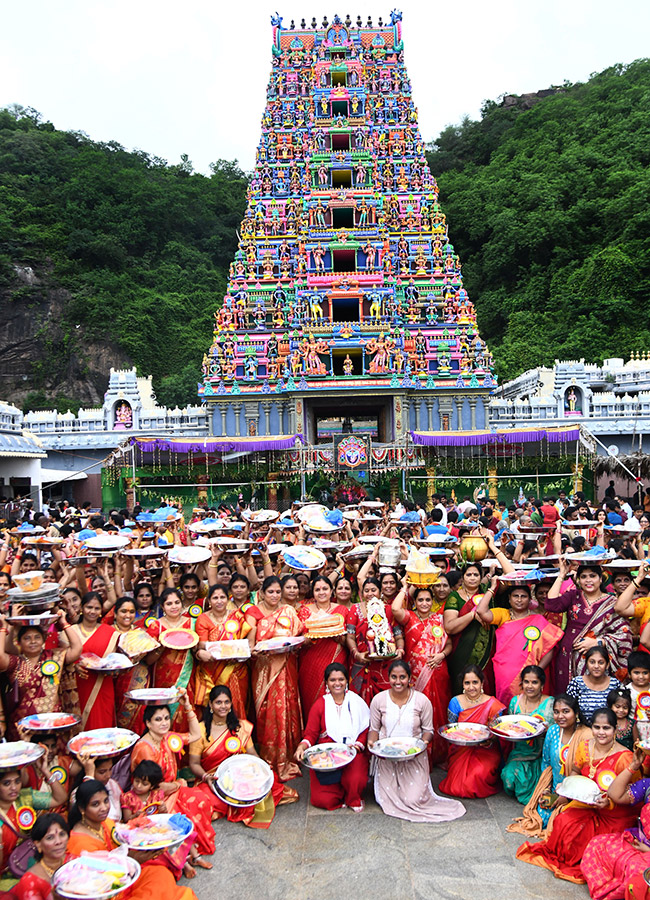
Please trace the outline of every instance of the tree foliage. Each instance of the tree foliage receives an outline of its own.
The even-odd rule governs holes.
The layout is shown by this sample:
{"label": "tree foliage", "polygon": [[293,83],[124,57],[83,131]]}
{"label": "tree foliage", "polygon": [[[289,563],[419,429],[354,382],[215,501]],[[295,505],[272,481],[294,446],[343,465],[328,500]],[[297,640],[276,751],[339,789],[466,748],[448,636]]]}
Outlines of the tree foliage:
{"label": "tree foliage", "polygon": [[565,85],[532,106],[485,103],[480,122],[465,119],[460,126],[446,128],[432,146],[428,161],[438,181],[452,241],[461,258],[466,285],[476,305],[480,330],[493,349],[500,376],[512,377],[526,368],[560,359],[581,357],[596,362],[608,356],[624,356],[650,346],[650,309],[647,302],[650,281],[650,60],[639,60],[629,65],[609,68],[583,84]]}

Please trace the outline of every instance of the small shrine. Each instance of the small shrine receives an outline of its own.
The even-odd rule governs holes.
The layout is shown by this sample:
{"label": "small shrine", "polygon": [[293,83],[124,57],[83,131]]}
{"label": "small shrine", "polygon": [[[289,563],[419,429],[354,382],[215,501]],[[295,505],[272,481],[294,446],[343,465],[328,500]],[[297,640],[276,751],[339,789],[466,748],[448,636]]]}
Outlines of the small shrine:
{"label": "small shrine", "polygon": [[334,433],[364,432],[380,445],[403,440],[410,431],[475,431],[488,427],[488,396],[495,386],[491,353],[477,331],[475,307],[464,286],[461,263],[449,238],[447,220],[439,204],[437,183],[428,167],[404,58],[401,13],[393,10],[387,23],[338,18],[285,28],[279,15],[272,17],[272,65],[254,172],[251,179],[239,246],[230,268],[227,292],[216,313],[211,345],[204,356],[198,394],[208,406],[212,437],[297,436],[304,445],[330,444]]}

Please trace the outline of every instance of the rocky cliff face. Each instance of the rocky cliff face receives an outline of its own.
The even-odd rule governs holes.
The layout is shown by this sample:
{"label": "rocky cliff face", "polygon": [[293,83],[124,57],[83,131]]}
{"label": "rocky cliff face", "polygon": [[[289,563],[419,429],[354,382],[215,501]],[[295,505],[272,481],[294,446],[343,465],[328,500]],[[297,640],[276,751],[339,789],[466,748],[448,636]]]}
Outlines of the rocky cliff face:
{"label": "rocky cliff face", "polygon": [[70,398],[83,406],[101,405],[110,367],[131,367],[132,361],[114,344],[95,339],[89,340],[82,327],[67,318],[66,314],[71,294],[55,283],[50,272],[16,262],[13,267],[14,276],[0,291],[0,398],[20,406],[29,394],[40,391],[49,396]]}

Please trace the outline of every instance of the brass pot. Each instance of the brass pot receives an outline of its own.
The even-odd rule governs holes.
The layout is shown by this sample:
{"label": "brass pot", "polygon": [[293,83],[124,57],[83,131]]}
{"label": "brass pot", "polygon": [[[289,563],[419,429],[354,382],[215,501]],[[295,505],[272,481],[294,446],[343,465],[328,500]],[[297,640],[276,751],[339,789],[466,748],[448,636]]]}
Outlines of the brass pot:
{"label": "brass pot", "polygon": [[464,536],[461,542],[459,548],[460,555],[464,562],[479,562],[485,559],[488,553],[488,545],[486,541],[481,535],[474,534]]}

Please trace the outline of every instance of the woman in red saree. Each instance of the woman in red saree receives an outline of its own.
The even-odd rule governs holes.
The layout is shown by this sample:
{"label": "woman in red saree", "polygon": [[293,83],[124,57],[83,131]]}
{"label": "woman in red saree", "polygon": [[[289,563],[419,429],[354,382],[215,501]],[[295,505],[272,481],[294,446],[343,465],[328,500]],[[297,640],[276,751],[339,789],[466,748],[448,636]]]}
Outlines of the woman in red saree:
{"label": "woman in red saree", "polygon": [[438,728],[447,723],[446,715],[451,696],[450,682],[446,660],[452,649],[451,640],[445,632],[441,604],[436,601],[431,588],[421,587],[413,591],[413,611],[405,608],[407,594],[406,587],[398,594],[392,604],[393,615],[404,630],[406,657],[412,669],[412,686],[430,700],[433,708],[434,731],[432,741],[428,744],[430,763],[442,762],[447,758],[448,744],[438,733]]}
{"label": "woman in red saree", "polygon": [[4,649],[8,630],[6,618],[0,615],[0,672],[6,672],[12,689],[5,701],[9,739],[14,740],[18,738],[16,724],[22,718],[37,713],[62,711],[61,688],[61,676],[65,665],[75,662],[81,654],[81,643],[72,626],[67,625],[64,611],[59,609],[57,626],[71,636],[69,647],[45,651],[45,636],[36,626],[21,626],[14,639],[21,655],[16,655]]}
{"label": "woman in red saree", "polygon": [[[447,775],[440,784],[440,790],[451,795],[470,798],[484,798],[500,792],[501,786],[499,771],[501,764],[501,753],[498,743],[494,740],[489,740],[478,745],[474,744],[469,747],[450,745]],[[460,722],[470,722],[486,725],[494,718],[505,711],[503,704],[494,697],[487,695],[483,692],[484,674],[480,668],[472,665],[467,667],[461,672],[463,693],[452,698],[448,710],[448,719],[449,723]]]}
{"label": "woman in red saree", "polygon": [[[138,733],[142,732],[144,705],[127,698],[126,694],[130,691],[149,687],[150,677],[149,667],[144,661],[147,653],[134,655],[127,653],[135,664],[131,669],[126,670],[115,678],[116,712],[116,725]],[[130,598],[125,596],[118,599],[114,607],[114,628],[118,636],[118,647],[120,637],[124,634],[135,632],[147,640],[144,630],[135,624],[137,613],[135,602]]]}
{"label": "woman in red saree", "polygon": [[633,754],[616,741],[616,717],[612,710],[604,708],[594,713],[592,725],[593,738],[581,744],[576,753],[572,774],[579,774],[596,781],[603,790],[595,806],[586,806],[576,801],[570,801],[555,818],[550,836],[536,844],[525,842],[517,852],[517,858],[535,865],[549,869],[558,878],[576,883],[585,883],[585,878],[581,870],[581,862],[587,846],[596,835],[619,833],[636,824],[641,805],[616,805],[607,797],[607,790],[614,780],[633,760]]}
{"label": "woman in red saree", "polygon": [[[253,651],[252,692],[255,706],[257,739],[261,756],[274,770],[282,781],[286,781],[300,774],[300,770],[292,757],[301,735],[302,719],[298,686],[298,670],[295,652],[261,652]],[[245,617],[253,632],[251,640],[258,642],[280,637],[299,636],[302,632],[302,625],[293,607],[281,603],[281,581],[275,576],[266,576],[258,596],[258,604],[249,608]]]}
{"label": "woman in red saree", "polygon": [[63,816],[56,813],[46,813],[38,818],[29,835],[35,847],[36,863],[24,873],[11,892],[19,900],[47,900],[52,897],[52,878],[55,871],[72,858],[66,851],[69,837],[69,827]]}
{"label": "woman in red saree", "polygon": [[[162,646],[148,655],[147,662],[155,660],[151,679],[152,687],[161,688],[176,687],[191,692],[193,686],[191,680],[194,664],[194,658],[191,650],[181,650],[166,648]],[[176,588],[167,588],[161,593],[160,604],[163,614],[162,618],[152,621],[147,628],[147,632],[158,641],[167,630],[184,629],[194,630],[195,620],[188,614],[184,613],[181,595]],[[173,730],[182,731],[188,730],[188,724],[184,704],[170,704]]]}
{"label": "woman in red saree", "polygon": [[[325,689],[324,674],[328,665],[335,662],[345,665],[347,661],[346,636],[346,625],[347,609],[333,603],[333,589],[330,580],[323,576],[317,576],[312,583],[312,601],[304,602],[297,612],[307,634],[307,644],[302,646],[299,656],[299,669],[298,673],[300,694],[303,716],[307,717],[311,708],[318,698],[323,696]],[[341,635],[337,637],[309,638],[310,627],[317,627],[319,618],[340,616]]]}
{"label": "woman in red saree", "polygon": [[646,760],[646,752],[639,748],[634,753],[634,759],[614,780],[608,789],[608,797],[615,803],[622,806],[643,804],[639,818],[639,826],[620,833],[598,834],[588,843],[582,858],[581,868],[593,900],[612,900],[626,896],[626,889],[634,878],[642,875],[650,864],[650,846],[647,842],[650,835],[650,804],[648,800],[650,793],[650,778],[638,778]]}
{"label": "woman in red saree", "polygon": [[190,749],[190,766],[197,779],[201,780],[196,789],[202,791],[213,812],[213,820],[224,817],[233,822],[241,822],[252,828],[268,828],[274,818],[276,805],[298,801],[298,795],[295,790],[281,783],[274,772],[274,785],[266,798],[254,807],[236,807],[228,805],[215,794],[211,787],[217,767],[231,756],[243,753],[257,756],[252,740],[253,724],[237,717],[229,688],[225,685],[215,685],[210,692],[209,703],[204,712],[204,722],[200,724],[201,739],[192,743]]}
{"label": "woman in red saree", "polygon": [[[76,802],[70,813],[69,822],[72,827],[67,848],[68,853],[73,857],[78,857],[85,853],[108,852],[119,846],[112,836],[114,823],[108,816],[109,803],[106,788],[96,780],[84,781],[77,791]],[[190,888],[178,886],[171,871],[158,857],[152,860],[143,861],[141,874],[137,882],[120,896],[125,900],[199,900]],[[130,850],[128,854],[137,860],[140,855],[137,851]]]}
{"label": "woman in red saree", "polygon": [[223,661],[215,659],[204,645],[209,642],[240,640],[246,638],[252,631],[240,609],[230,609],[227,587],[219,584],[211,585],[208,595],[209,610],[203,613],[197,618],[195,628],[200,641],[196,653],[197,663],[194,670],[192,691],[195,708],[206,706],[212,688],[216,685],[228,685],[237,717],[244,717],[248,707],[249,683],[249,672],[247,663],[227,659]]}
{"label": "woman in red saree", "polygon": [[[76,674],[76,686],[82,730],[115,726],[115,684],[113,676],[90,671],[85,665],[83,659],[77,663]],[[82,654],[93,654],[101,658],[116,651],[119,636],[111,626],[101,623],[102,603],[99,594],[93,590],[85,594],[82,599],[82,617],[78,624],[72,627],[71,632],[77,632],[83,647]]]}
{"label": "woman in red saree", "polygon": [[496,625],[496,649],[492,659],[495,682],[495,696],[507,707],[513,697],[518,695],[520,686],[520,674],[526,666],[533,665],[546,669],[551,660],[553,648],[563,639],[564,631],[551,623],[543,615],[530,612],[531,592],[528,585],[514,585],[508,592],[509,609],[489,608],[499,582],[495,576],[475,610],[484,625]]}
{"label": "woman in red saree", "polygon": [[[361,602],[354,604],[348,612],[347,621],[347,644],[352,665],[350,683],[353,690],[361,696],[368,705],[376,694],[389,688],[388,669],[393,657],[379,658],[370,658],[369,654],[368,631],[373,632],[368,619],[367,605],[369,600],[380,597],[380,584],[373,578],[367,578],[363,583],[361,591]],[[404,654],[404,639],[401,627],[395,624],[391,604],[384,604],[386,618],[393,634],[397,658],[402,658]]]}
{"label": "woman in red saree", "polygon": [[177,754],[181,754],[189,743],[200,739],[201,733],[196,715],[184,691],[182,701],[189,726],[189,733],[180,734],[171,731],[171,714],[168,706],[146,707],[144,715],[144,722],[147,730],[144,736],[136,743],[131,755],[131,772],[143,760],[150,760],[157,763],[162,769],[164,780],[160,786],[165,796],[165,805],[170,813],[180,812],[186,815],[192,820],[196,834],[196,842],[200,853],[212,853],[214,849],[214,832],[211,825],[212,814],[203,794],[195,788],[189,788],[185,780],[178,777]]}
{"label": "woman in red saree", "polygon": [[326,691],[324,696],[319,697],[311,709],[302,739],[296,750],[295,758],[299,762],[303,761],[305,750],[317,743],[327,742],[344,743],[354,747],[358,751],[352,762],[333,773],[319,773],[310,769],[310,801],[313,806],[329,810],[339,809],[344,805],[359,813],[365,808],[362,794],[368,782],[368,759],[365,751],[370,721],[370,712],[368,706],[359,696],[348,690],[348,672],[341,663],[332,663],[326,668],[324,676]]}

